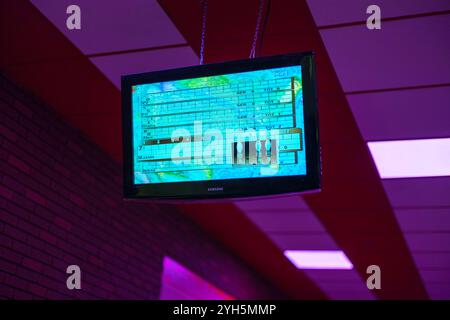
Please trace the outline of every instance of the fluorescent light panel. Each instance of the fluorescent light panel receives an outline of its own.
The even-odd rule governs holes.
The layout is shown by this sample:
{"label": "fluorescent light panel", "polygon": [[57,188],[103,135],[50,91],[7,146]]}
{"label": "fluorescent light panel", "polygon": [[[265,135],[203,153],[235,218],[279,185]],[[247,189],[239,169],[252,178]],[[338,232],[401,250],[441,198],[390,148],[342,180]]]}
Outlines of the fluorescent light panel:
{"label": "fluorescent light panel", "polygon": [[424,177],[450,176],[450,138],[444,138],[440,139],[427,139],[409,140],[387,141],[368,142],[368,146],[372,155],[381,178],[401,178]]}
{"label": "fluorescent light panel", "polygon": [[284,255],[299,269],[346,269],[344,270],[354,269],[352,264],[343,251],[337,250],[329,251],[331,250],[285,250]]}

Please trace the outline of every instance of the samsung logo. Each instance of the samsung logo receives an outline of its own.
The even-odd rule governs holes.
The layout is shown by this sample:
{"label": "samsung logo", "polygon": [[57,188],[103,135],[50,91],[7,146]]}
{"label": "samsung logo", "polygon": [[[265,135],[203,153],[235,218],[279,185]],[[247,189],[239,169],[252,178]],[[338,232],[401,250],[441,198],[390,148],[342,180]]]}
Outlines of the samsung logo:
{"label": "samsung logo", "polygon": [[209,189],[208,187],[208,192],[211,191],[223,191],[223,187],[210,187]]}

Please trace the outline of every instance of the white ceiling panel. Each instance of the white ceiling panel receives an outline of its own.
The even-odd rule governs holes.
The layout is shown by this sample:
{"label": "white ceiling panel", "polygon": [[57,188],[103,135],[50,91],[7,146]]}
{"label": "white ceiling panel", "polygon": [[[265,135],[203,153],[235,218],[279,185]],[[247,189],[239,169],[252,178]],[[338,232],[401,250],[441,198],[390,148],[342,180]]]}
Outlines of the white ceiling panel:
{"label": "white ceiling panel", "polygon": [[389,141],[373,141],[367,143],[381,178],[385,179],[396,178],[429,177],[450,176],[450,138],[442,138],[440,139],[393,140]]}

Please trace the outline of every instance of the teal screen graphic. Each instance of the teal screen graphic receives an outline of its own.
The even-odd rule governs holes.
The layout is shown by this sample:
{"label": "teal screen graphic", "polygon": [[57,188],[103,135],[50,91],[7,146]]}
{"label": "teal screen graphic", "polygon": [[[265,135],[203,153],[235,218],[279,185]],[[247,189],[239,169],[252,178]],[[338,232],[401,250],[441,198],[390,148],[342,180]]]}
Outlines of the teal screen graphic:
{"label": "teal screen graphic", "polygon": [[164,82],[136,85],[132,87],[133,167],[135,184],[167,183],[246,178],[261,178],[300,175],[306,175],[306,163],[304,139],[304,117],[301,66],[284,67]]}

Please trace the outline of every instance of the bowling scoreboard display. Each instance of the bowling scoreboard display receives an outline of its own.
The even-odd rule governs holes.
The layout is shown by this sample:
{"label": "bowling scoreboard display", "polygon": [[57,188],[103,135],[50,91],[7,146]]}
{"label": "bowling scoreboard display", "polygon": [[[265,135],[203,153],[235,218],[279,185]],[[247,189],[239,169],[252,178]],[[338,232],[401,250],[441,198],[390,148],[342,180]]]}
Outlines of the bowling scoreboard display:
{"label": "bowling scoreboard display", "polygon": [[126,198],[191,198],[242,197],[297,192],[320,189],[320,164],[313,53],[302,53],[229,62],[132,75],[122,76],[124,167],[124,193]]}

